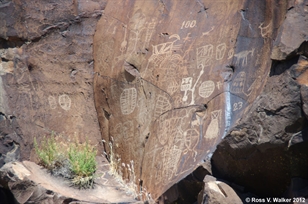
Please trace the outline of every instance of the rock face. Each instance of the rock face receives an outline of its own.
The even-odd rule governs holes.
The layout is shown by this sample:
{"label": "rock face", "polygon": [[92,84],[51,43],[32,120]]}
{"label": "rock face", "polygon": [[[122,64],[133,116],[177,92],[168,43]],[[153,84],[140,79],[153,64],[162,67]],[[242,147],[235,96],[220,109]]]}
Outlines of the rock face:
{"label": "rock face", "polygon": [[[260,93],[267,80],[271,65],[270,55],[272,42],[275,37],[287,10],[287,1],[259,1],[254,3],[246,1],[152,1],[146,0],[132,1],[109,1],[103,15],[98,24],[94,40],[94,55],[96,76],[94,80],[95,102],[104,139],[113,143],[113,149],[124,164],[130,164],[136,175],[136,184],[140,179],[140,185],[156,199],[171,186],[193,171],[206,157],[211,155],[222,138],[237,121],[250,110],[250,105]],[[124,176],[128,178],[127,169],[123,168]]]}
{"label": "rock face", "polygon": [[74,136],[75,132],[81,140],[87,137],[95,145],[100,143],[100,133],[93,98],[93,62],[92,45],[96,24],[105,5],[106,1],[89,1],[85,3],[79,0],[51,1],[0,1],[0,95],[0,124],[1,128],[0,157],[0,166],[7,162],[18,159],[28,159],[31,154],[34,136],[39,140],[45,135],[49,135],[53,131],[69,136]]}
{"label": "rock face", "polygon": [[[32,1],[0,0],[0,166],[18,160],[33,159],[33,137],[40,139],[53,131],[70,136],[77,135],[80,140],[89,139],[93,145],[97,145],[100,154],[105,150],[113,168],[140,191],[142,198],[165,200],[171,202],[184,197],[191,202],[196,196],[194,191],[184,191],[192,185],[195,178],[192,174],[188,180],[182,180],[206,162],[211,160],[214,176],[230,181],[259,196],[308,196],[308,155],[307,150],[308,122],[308,26],[308,0],[260,0],[256,1],[240,0],[194,0],[171,1],[161,0],[94,0]],[[229,187],[216,181],[206,181],[200,202],[227,202],[225,192],[234,193]],[[3,184],[4,176],[1,180],[1,187],[12,190],[18,202],[27,202],[38,188],[29,181],[29,192],[18,193],[22,184],[15,183],[17,188]],[[206,168],[206,173],[197,173],[202,177],[212,171]],[[198,178],[198,186],[202,182],[203,178]],[[39,190],[45,195],[49,191]],[[183,192],[191,195],[182,197]],[[238,202],[238,198],[234,196],[234,202]],[[106,140],[103,147],[101,139]]]}
{"label": "rock face", "polygon": [[244,186],[250,191],[262,196],[280,196],[282,195],[294,197],[299,196],[303,197],[308,196],[307,190],[308,166],[307,138],[308,134],[307,107],[307,75],[308,63],[307,58],[308,54],[307,49],[308,44],[303,36],[307,36],[308,32],[306,28],[302,29],[298,29],[299,22],[307,21],[308,15],[307,2],[296,1],[290,8],[275,40],[271,56],[273,60],[269,78],[262,93],[257,97],[238,124],[232,128],[225,138],[218,146],[212,160],[217,175],[231,181],[235,181],[239,184]]}
{"label": "rock face", "polygon": [[210,176],[206,176],[204,179],[204,186],[203,190],[199,196],[199,204],[216,204],[214,203],[225,204],[233,203],[236,204],[241,204],[243,203],[236,193],[235,192],[230,186],[223,182],[215,180],[217,179],[215,178]]}

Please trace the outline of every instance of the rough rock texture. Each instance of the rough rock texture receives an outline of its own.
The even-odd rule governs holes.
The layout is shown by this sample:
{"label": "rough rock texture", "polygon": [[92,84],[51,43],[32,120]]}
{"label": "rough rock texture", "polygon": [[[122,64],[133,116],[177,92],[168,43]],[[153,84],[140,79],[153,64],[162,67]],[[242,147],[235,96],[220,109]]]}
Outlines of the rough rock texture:
{"label": "rough rock texture", "polygon": [[307,106],[307,72],[308,66],[307,56],[308,56],[306,39],[301,36],[308,36],[308,32],[306,28],[302,29],[298,27],[302,21],[307,21],[308,17],[307,1],[296,1],[293,6],[290,8],[275,40],[274,47],[271,55],[274,61],[273,62],[269,78],[263,91],[257,98],[240,121],[230,131],[219,145],[212,159],[212,163],[215,169],[214,174],[218,175],[223,178],[237,183],[244,186],[254,193],[260,196],[287,196],[294,197],[298,196],[307,197],[308,159],[308,146],[307,139],[308,133]]}
{"label": "rough rock texture", "polygon": [[[21,162],[11,162],[4,165],[0,170],[0,180],[2,181],[1,185],[7,187],[12,193],[17,202],[15,203],[37,203],[60,204],[69,204],[80,203],[89,204],[94,203],[98,204],[109,203],[142,203],[135,200],[126,194],[126,193],[114,179],[108,178],[108,170],[106,164],[103,165],[100,161],[99,174],[103,175],[96,179],[95,189],[91,190],[81,190],[73,188],[69,186],[69,180],[63,180],[63,178],[57,178],[53,177],[40,167],[32,162],[26,161]],[[5,203],[1,198],[1,204],[9,204],[13,201]]]}
{"label": "rough rock texture", "polygon": [[[152,0],[25,0],[0,0],[0,167],[15,160],[33,159],[33,137],[41,139],[43,135],[48,135],[53,131],[71,136],[76,133],[81,140],[87,137],[102,153],[101,136],[106,142],[104,147],[113,165],[125,179],[136,184],[143,196],[164,202],[193,203],[196,199],[203,177],[212,171],[196,173],[204,163],[212,158],[213,175],[239,185],[259,196],[308,196],[308,142],[308,37],[308,0],[260,0],[256,1],[242,0],[184,0],[180,1]],[[8,187],[21,203],[37,195],[46,196],[47,192],[26,179],[29,191],[20,191],[23,183],[14,182],[9,185],[1,184],[0,194],[12,200],[12,194],[5,192]],[[220,187],[216,181],[205,186],[204,201],[219,192],[212,192],[211,185]],[[231,191],[229,187],[223,186],[224,191]],[[47,199],[59,199],[49,195]],[[222,195],[221,202],[226,202]]]}
{"label": "rough rock texture", "polygon": [[30,157],[34,137],[40,138],[44,135],[49,135],[53,131],[69,136],[74,136],[75,132],[81,140],[87,137],[95,145],[99,144],[101,138],[93,98],[93,54],[92,45],[96,24],[107,1],[81,1],[77,0],[51,1],[30,0],[26,1],[5,0],[0,2],[0,126],[0,166],[7,162],[18,159],[26,159]]}
{"label": "rough rock texture", "polygon": [[[206,157],[210,157],[216,146],[232,125],[236,123],[262,90],[270,71],[271,61],[269,57],[273,40],[288,8],[287,1],[209,1],[164,1],[146,0],[132,1],[108,1],[104,14],[97,25],[94,42],[95,77],[94,81],[95,103],[104,140],[113,142],[113,149],[124,164],[128,164],[130,169],[134,169],[136,176],[135,182],[139,184],[156,199],[171,186],[191,173]],[[125,178],[129,177],[127,166],[121,169]]]}
{"label": "rough rock texture", "polygon": [[206,176],[204,179],[204,185],[203,189],[200,193],[198,199],[198,204],[227,204],[231,203],[236,204],[241,204],[243,203],[234,190],[227,184],[223,182],[215,180],[217,179],[215,178],[210,176]]}

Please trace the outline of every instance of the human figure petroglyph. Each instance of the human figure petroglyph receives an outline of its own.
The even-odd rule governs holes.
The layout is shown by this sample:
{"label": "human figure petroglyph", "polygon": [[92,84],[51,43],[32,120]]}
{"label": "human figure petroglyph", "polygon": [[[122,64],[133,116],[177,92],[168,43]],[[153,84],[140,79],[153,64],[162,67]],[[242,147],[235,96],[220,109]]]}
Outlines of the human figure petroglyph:
{"label": "human figure petroglyph", "polygon": [[195,102],[195,98],[194,94],[196,86],[199,81],[201,77],[204,72],[204,67],[201,63],[200,65],[201,69],[198,77],[194,85],[192,87],[192,77],[183,78],[182,81],[181,87],[181,91],[184,91],[184,95],[182,99],[185,103],[187,101],[188,97],[188,91],[191,91],[191,101],[189,105],[193,105]]}
{"label": "human figure petroglyph", "polygon": [[201,84],[199,88],[199,95],[204,98],[206,98],[210,96],[214,91],[215,87],[215,83],[213,81],[209,80],[210,81],[205,81],[202,83]]}
{"label": "human figure petroglyph", "polygon": [[65,94],[63,94],[59,96],[59,104],[61,108],[65,110],[69,110],[71,106],[71,100],[69,96]]}
{"label": "human figure petroglyph", "polygon": [[220,60],[223,59],[226,49],[226,44],[224,43],[217,45],[216,50],[216,60]]}
{"label": "human figure petroglyph", "polygon": [[137,98],[137,93],[136,88],[132,87],[133,88],[124,89],[120,96],[120,103],[121,111],[123,115],[127,115],[131,114],[134,110],[136,106]]}
{"label": "human figure petroglyph", "polygon": [[207,139],[213,139],[218,137],[219,136],[220,126],[221,116],[222,110],[216,110],[211,112],[211,121],[206,132],[205,137]]}
{"label": "human figure petroglyph", "polygon": [[239,64],[242,59],[242,66],[248,65],[247,64],[247,58],[250,53],[251,57],[254,55],[254,50],[256,49],[252,48],[251,50],[248,50],[240,52],[236,54],[233,55],[237,58],[237,59],[235,64],[239,65]]}
{"label": "human figure petroglyph", "polygon": [[190,91],[192,86],[192,77],[188,77],[186,78],[182,78],[181,88],[181,92],[182,91],[186,92],[184,94],[183,101],[187,101],[188,97],[187,95],[187,91]]}
{"label": "human figure petroglyph", "polygon": [[216,86],[219,91],[222,85],[223,87],[223,83],[219,81],[217,83],[216,81]]}

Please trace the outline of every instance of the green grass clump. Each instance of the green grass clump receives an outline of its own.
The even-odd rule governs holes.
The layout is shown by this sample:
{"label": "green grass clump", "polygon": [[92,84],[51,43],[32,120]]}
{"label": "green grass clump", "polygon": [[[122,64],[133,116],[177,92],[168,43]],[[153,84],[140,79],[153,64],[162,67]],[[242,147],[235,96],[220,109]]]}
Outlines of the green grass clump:
{"label": "green grass clump", "polygon": [[53,133],[50,138],[47,138],[44,136],[43,140],[40,145],[40,148],[37,142],[36,138],[34,138],[34,143],[35,151],[39,159],[39,163],[46,168],[50,170],[55,168],[56,164],[62,159],[62,156],[57,145]]}
{"label": "green grass clump", "polygon": [[72,184],[80,188],[92,188],[94,183],[95,174],[97,167],[97,163],[95,158],[97,153],[96,149],[88,144],[88,140],[84,143],[79,143],[77,139],[71,144],[69,146],[62,142],[57,141],[52,134],[50,138],[44,137],[42,142],[38,145],[35,137],[34,144],[36,153],[40,161],[39,163],[46,168],[56,175],[60,175],[71,179]]}
{"label": "green grass clump", "polygon": [[85,144],[71,144],[69,150],[68,155],[71,166],[71,171],[72,171],[74,175],[72,181],[73,184],[82,188],[92,187],[93,183],[94,175],[97,168],[97,164],[95,159],[97,151],[86,142]]}

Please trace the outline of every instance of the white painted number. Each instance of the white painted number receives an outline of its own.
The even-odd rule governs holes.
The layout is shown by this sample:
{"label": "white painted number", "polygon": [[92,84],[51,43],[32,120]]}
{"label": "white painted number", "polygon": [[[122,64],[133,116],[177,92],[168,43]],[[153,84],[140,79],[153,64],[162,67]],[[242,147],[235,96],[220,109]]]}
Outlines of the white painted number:
{"label": "white painted number", "polygon": [[241,102],[237,102],[239,103],[234,103],[233,106],[233,111],[240,110],[242,107],[243,103]]}
{"label": "white painted number", "polygon": [[192,28],[196,26],[196,20],[191,20],[193,21],[183,21],[181,28],[181,29],[186,28],[190,28],[188,27]]}

